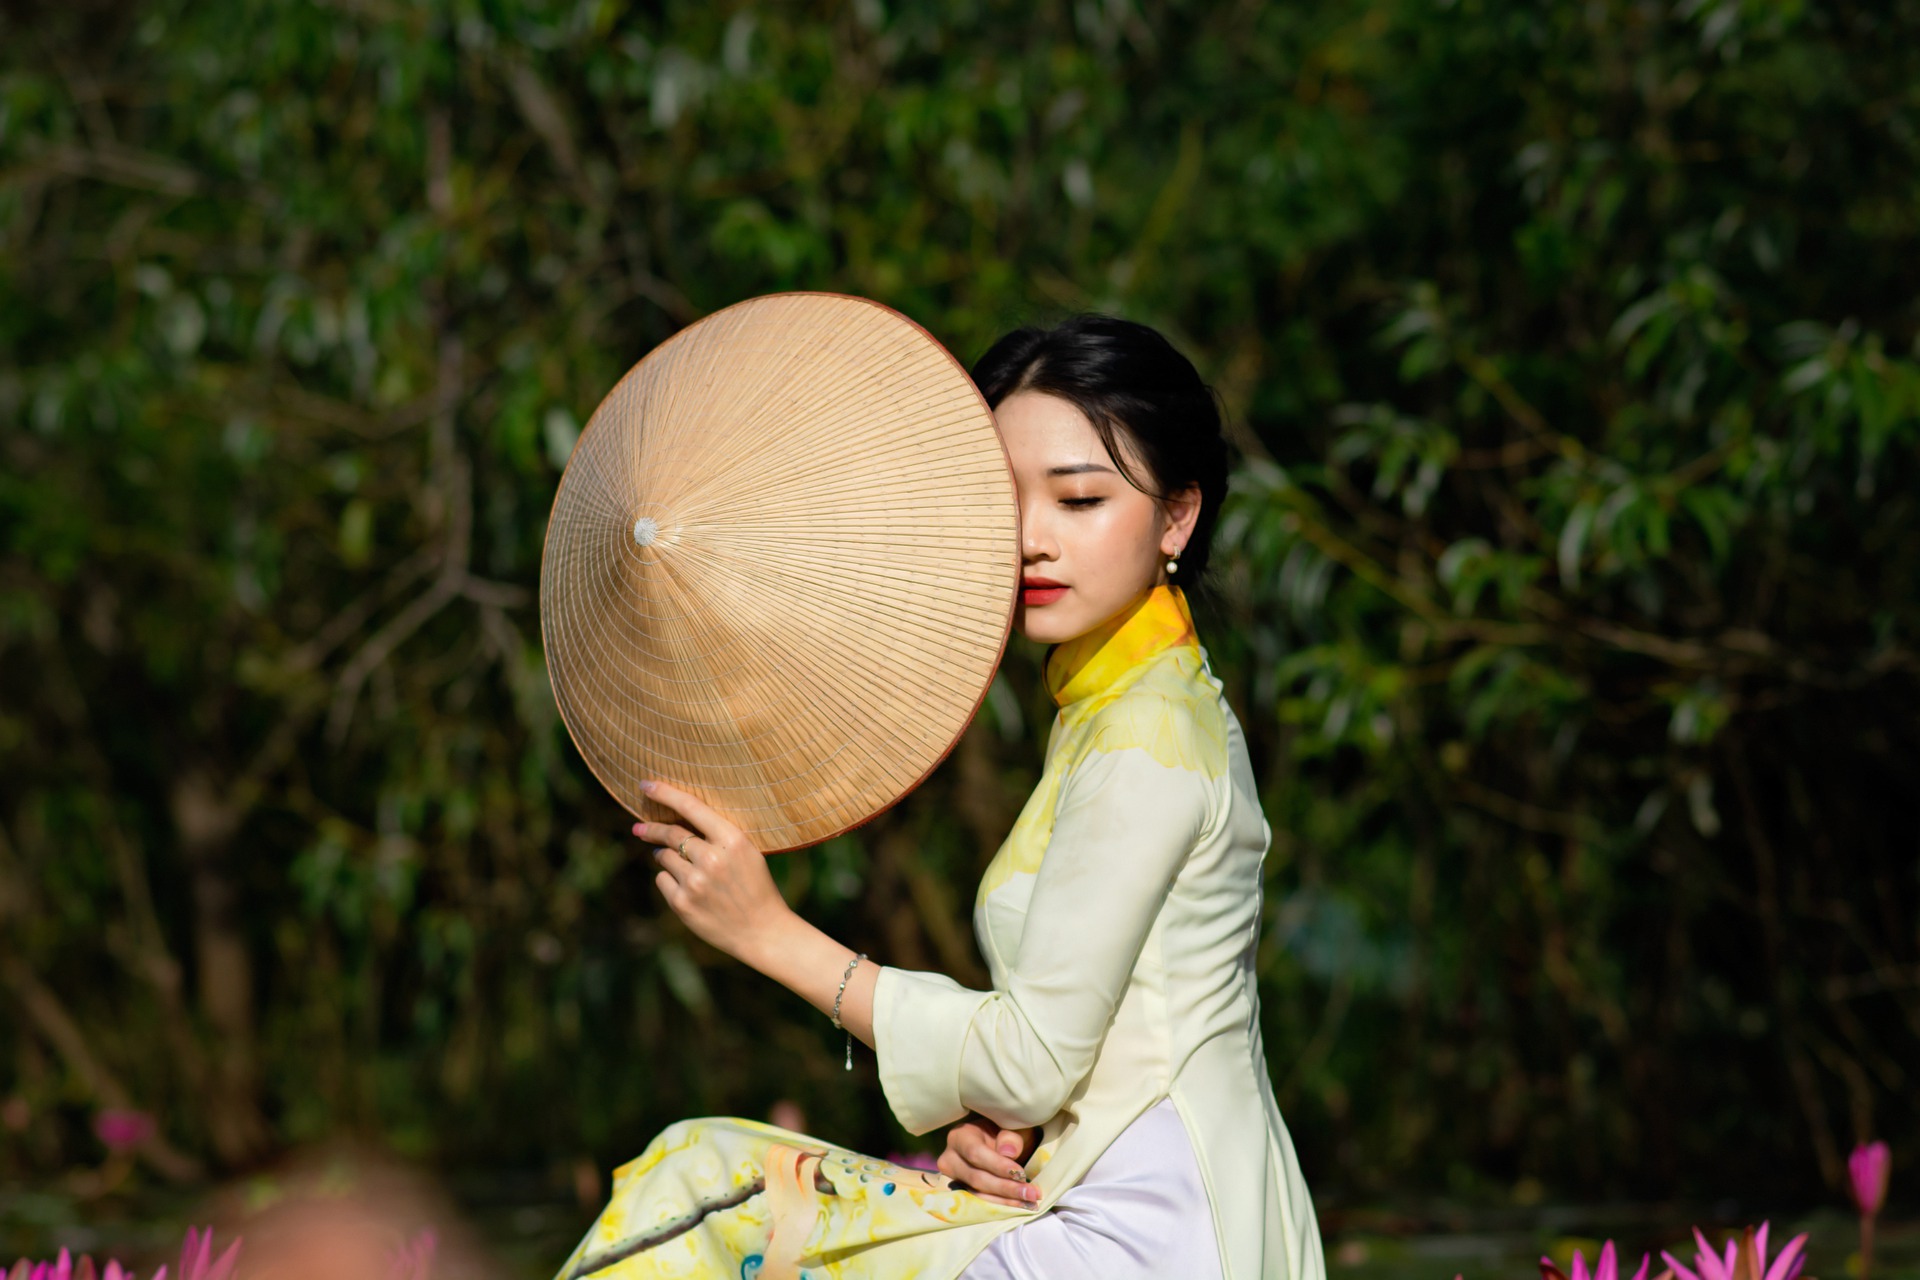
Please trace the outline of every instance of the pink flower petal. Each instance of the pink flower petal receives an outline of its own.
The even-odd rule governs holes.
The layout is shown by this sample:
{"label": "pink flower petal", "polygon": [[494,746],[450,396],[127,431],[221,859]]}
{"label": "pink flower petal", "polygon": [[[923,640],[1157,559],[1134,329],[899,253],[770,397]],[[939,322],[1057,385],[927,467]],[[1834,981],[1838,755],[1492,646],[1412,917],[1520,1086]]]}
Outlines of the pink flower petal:
{"label": "pink flower petal", "polygon": [[1594,1280],[1618,1280],[1617,1252],[1613,1241],[1607,1240],[1602,1245],[1594,1272]]}
{"label": "pink flower petal", "polygon": [[1718,1253],[1712,1248],[1699,1228],[1695,1226],[1694,1233],[1696,1244],[1696,1262],[1701,1280],[1733,1280],[1731,1258],[1723,1263]]}
{"label": "pink flower petal", "polygon": [[1642,1261],[1632,1280],[1648,1280],[1651,1258],[1650,1254],[1643,1253]]}
{"label": "pink flower petal", "polygon": [[125,1151],[140,1147],[157,1133],[157,1122],[150,1113],[127,1108],[106,1108],[97,1113],[94,1120],[95,1135],[112,1151]]}
{"label": "pink flower petal", "polygon": [[[237,1260],[241,1246],[241,1240],[237,1237],[223,1253],[213,1267],[205,1280],[229,1280],[237,1265]],[[211,1240],[211,1228],[208,1229],[208,1239]]]}
{"label": "pink flower petal", "polygon": [[1806,1261],[1805,1254],[1808,1236],[1805,1232],[1786,1243],[1766,1273],[1764,1280],[1796,1280]]}
{"label": "pink flower petal", "polygon": [[1674,1258],[1671,1253],[1663,1251],[1661,1256],[1678,1280],[1701,1280],[1700,1276]]}
{"label": "pink flower petal", "polygon": [[1576,1249],[1573,1255],[1571,1267],[1571,1280],[1593,1280],[1589,1272],[1587,1264],[1581,1251]]}
{"label": "pink flower petal", "polygon": [[1885,1142],[1878,1141],[1857,1146],[1849,1157],[1849,1174],[1850,1188],[1857,1208],[1863,1216],[1872,1217],[1877,1215],[1884,1203],[1890,1171],[1890,1150]]}

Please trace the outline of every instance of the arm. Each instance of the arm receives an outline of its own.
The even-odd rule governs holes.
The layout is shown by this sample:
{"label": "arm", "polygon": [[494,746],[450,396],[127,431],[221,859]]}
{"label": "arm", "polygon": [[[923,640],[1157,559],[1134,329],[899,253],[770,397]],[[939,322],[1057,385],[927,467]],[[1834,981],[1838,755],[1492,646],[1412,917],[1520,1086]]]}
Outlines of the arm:
{"label": "arm", "polygon": [[[841,980],[856,952],[798,916],[784,901],[763,856],[737,827],[688,792],[667,783],[642,784],[650,797],[682,814],[685,824],[635,823],[633,833],[658,845],[656,883],[669,905],[697,936],[793,991],[831,1017]],[[863,961],[849,976],[838,1014],[844,1026],[861,1042],[872,1046],[873,995],[879,965]]]}
{"label": "arm", "polygon": [[[848,976],[847,965],[856,954],[792,912],[781,897],[760,854],[742,834],[691,795],[658,782],[647,788],[655,798],[679,812],[705,836],[673,824],[635,824],[634,833],[662,844],[655,854],[662,867],[655,880],[672,908],[700,936],[801,995],[823,1013],[831,1015],[838,995],[842,1023],[852,1035],[871,1046],[873,996],[879,965],[860,963]],[[1026,1184],[1020,1164],[1031,1151],[1032,1133],[1002,1130],[977,1116],[955,1127],[938,1162],[941,1172],[994,1202],[1017,1206],[1039,1200],[1039,1188]]]}
{"label": "arm", "polygon": [[[1147,936],[1178,870],[1214,818],[1207,772],[1159,764],[1153,751],[1126,746],[1091,752],[1064,782],[1047,851],[1038,873],[1019,949],[1004,991],[973,992],[940,975],[883,968],[875,985],[873,1018],[883,1088],[896,1115],[910,1132],[923,1133],[974,1111],[1009,1129],[1040,1125],[1057,1113],[1091,1070]],[[1164,708],[1117,707],[1116,716],[1138,717],[1143,709],[1171,733],[1191,735],[1191,721]]]}
{"label": "arm", "polygon": [[[1194,723],[1156,698],[1110,707],[1090,730],[1111,750],[1095,750],[1066,778],[1006,992],[974,992],[943,976],[864,964],[855,967],[840,1008],[844,1026],[879,1052],[882,1088],[902,1125],[918,1135],[977,1111],[1006,1129],[1033,1128],[1054,1116],[1089,1070],[1174,875],[1213,819],[1207,772],[1158,763],[1157,756],[1196,762]],[[681,789],[655,782],[648,793],[683,815],[688,825],[636,823],[634,833],[660,844],[658,885],[669,904],[698,936],[782,983],[828,1014],[852,952],[788,909],[758,852],[732,824]],[[1156,750],[1133,745],[1148,728]]]}

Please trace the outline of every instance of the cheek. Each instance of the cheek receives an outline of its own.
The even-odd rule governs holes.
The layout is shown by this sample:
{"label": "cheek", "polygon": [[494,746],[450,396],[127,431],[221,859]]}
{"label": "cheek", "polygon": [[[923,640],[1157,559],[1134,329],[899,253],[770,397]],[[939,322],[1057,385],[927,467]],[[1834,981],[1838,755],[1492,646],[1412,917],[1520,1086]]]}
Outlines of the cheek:
{"label": "cheek", "polygon": [[1149,504],[1110,504],[1089,515],[1081,532],[1084,549],[1102,561],[1118,568],[1152,560],[1159,530],[1154,519],[1155,509]]}

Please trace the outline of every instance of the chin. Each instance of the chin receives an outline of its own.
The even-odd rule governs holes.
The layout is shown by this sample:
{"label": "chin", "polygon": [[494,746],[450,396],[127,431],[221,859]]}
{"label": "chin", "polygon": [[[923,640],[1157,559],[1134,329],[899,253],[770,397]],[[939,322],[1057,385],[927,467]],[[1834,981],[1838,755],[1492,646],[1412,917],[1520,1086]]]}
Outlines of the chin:
{"label": "chin", "polygon": [[1058,644],[1075,638],[1092,628],[1085,625],[1075,625],[1075,621],[1062,615],[1048,616],[1053,606],[1034,608],[1017,606],[1014,620],[1015,630],[1026,639],[1041,644]]}

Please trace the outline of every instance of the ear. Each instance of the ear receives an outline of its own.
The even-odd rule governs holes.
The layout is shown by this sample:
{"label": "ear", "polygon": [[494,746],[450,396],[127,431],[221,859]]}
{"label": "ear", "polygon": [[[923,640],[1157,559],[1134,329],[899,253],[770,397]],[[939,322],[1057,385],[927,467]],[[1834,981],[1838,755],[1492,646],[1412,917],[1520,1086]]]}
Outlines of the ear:
{"label": "ear", "polygon": [[1167,528],[1163,535],[1161,549],[1163,554],[1173,555],[1184,548],[1190,540],[1202,505],[1201,491],[1197,484],[1190,484],[1162,499],[1162,509],[1167,521]]}

